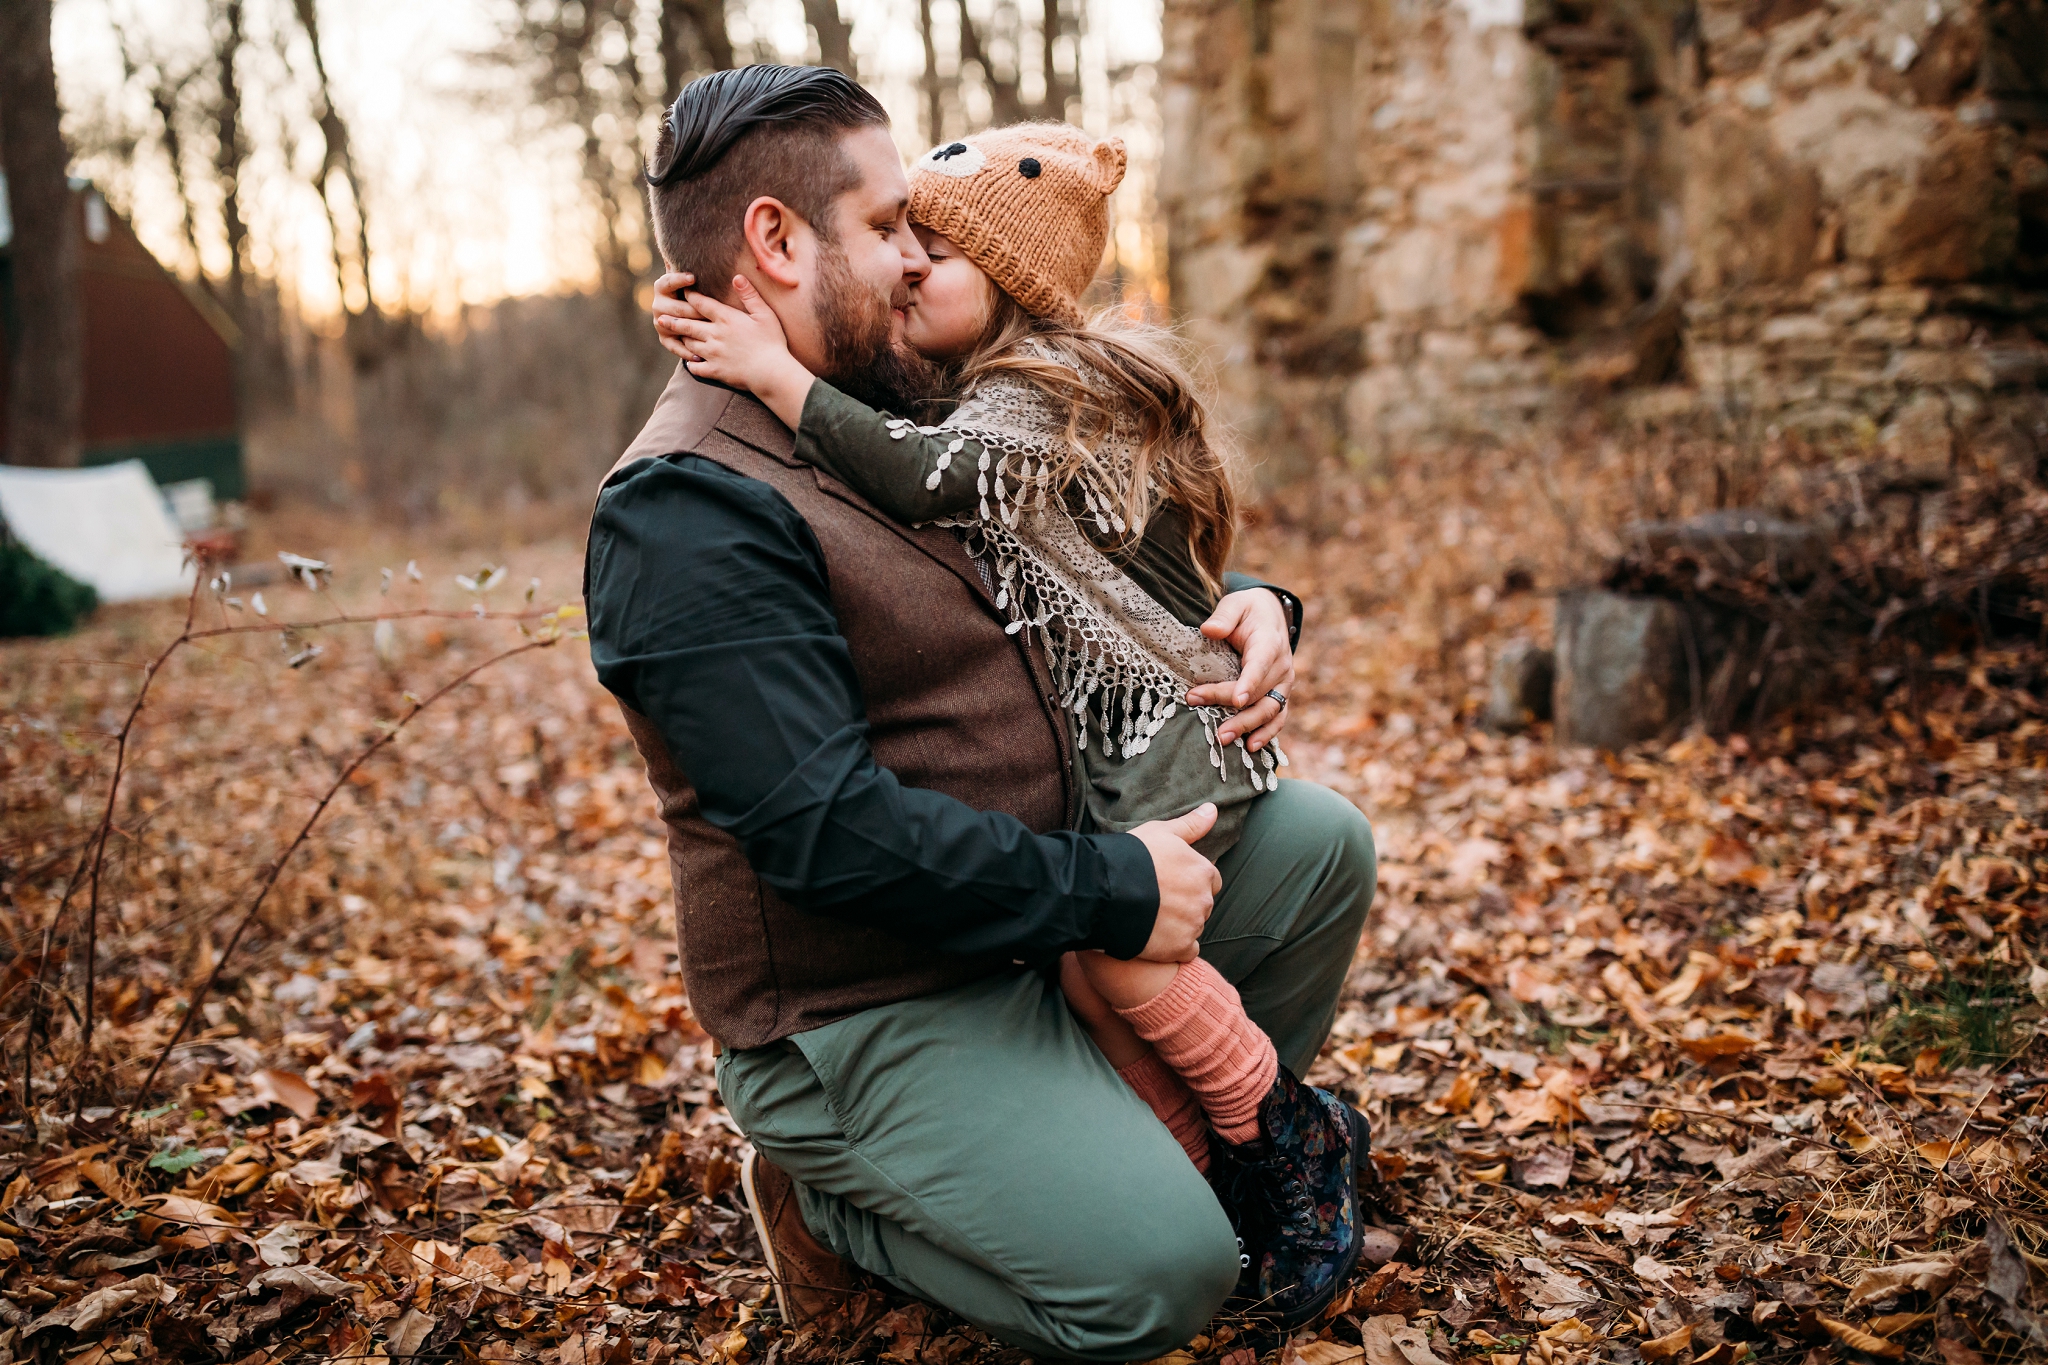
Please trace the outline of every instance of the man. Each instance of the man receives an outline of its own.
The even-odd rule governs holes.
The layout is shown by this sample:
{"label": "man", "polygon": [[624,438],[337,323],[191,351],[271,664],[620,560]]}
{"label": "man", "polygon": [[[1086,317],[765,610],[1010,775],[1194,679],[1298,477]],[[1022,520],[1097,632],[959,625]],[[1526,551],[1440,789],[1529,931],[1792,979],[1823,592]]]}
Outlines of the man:
{"label": "man", "polygon": [[[1300,781],[1262,798],[1219,872],[1188,845],[1207,825],[1195,815],[1117,835],[1077,833],[1072,744],[1042,657],[1005,627],[986,577],[950,530],[898,526],[824,473],[794,460],[792,434],[751,397],[697,382],[681,369],[599,495],[585,572],[594,663],[624,710],[668,822],[684,973],[696,1016],[720,1044],[719,1088],[758,1152],[746,1183],[787,1315],[828,1307],[851,1262],[1043,1356],[1146,1359],[1186,1342],[1214,1313],[1237,1280],[1239,1249],[1224,1210],[1174,1140],[1090,1043],[1045,968],[1071,949],[1186,961],[1198,949],[1233,982],[1288,1066],[1304,1069],[1326,1035],[1375,883],[1370,831],[1348,802]],[[710,76],[683,91],[664,126],[649,179],[657,237],[671,268],[722,281],[743,273],[778,315],[794,355],[839,386],[899,407],[918,377],[897,333],[927,263],[906,223],[907,186],[879,104],[842,75],[822,68],[757,67]],[[1298,616],[1278,590],[1248,585],[1224,598],[1217,619],[1248,662],[1277,657],[1282,678]],[[1270,717],[1268,702],[1234,719],[1248,729]]]}

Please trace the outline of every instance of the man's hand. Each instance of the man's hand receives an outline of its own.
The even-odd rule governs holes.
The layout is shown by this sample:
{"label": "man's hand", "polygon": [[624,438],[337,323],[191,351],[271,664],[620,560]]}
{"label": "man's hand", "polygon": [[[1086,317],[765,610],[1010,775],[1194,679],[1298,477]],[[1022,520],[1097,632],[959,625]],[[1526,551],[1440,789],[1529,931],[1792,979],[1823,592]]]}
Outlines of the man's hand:
{"label": "man's hand", "polygon": [[1294,683],[1294,663],[1290,645],[1287,613],[1276,593],[1260,586],[1225,595],[1201,630],[1205,636],[1226,642],[1242,656],[1241,674],[1235,681],[1201,685],[1188,692],[1187,703],[1232,708],[1238,712],[1218,727],[1218,740],[1227,745],[1248,734],[1247,747],[1255,753],[1276,738],[1285,722],[1285,708],[1266,694],[1273,691],[1287,697]]}
{"label": "man's hand", "polygon": [[1151,961],[1188,962],[1199,955],[1199,937],[1221,888],[1221,877],[1213,864],[1190,846],[1212,828],[1218,815],[1214,803],[1206,803],[1173,820],[1147,822],[1129,831],[1145,845],[1152,858],[1159,889],[1159,906],[1152,933],[1139,957]]}

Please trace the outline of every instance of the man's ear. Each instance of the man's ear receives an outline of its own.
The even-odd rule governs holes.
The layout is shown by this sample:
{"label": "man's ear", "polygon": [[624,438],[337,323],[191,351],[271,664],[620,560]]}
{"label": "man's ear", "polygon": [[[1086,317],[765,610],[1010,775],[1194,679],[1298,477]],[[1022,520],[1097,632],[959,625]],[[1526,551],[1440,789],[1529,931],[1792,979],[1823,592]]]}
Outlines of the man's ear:
{"label": "man's ear", "polygon": [[771,196],[762,196],[747,206],[743,220],[743,233],[749,257],[764,282],[788,289],[798,288],[802,282],[797,260],[802,238],[810,230],[804,220],[783,202]]}

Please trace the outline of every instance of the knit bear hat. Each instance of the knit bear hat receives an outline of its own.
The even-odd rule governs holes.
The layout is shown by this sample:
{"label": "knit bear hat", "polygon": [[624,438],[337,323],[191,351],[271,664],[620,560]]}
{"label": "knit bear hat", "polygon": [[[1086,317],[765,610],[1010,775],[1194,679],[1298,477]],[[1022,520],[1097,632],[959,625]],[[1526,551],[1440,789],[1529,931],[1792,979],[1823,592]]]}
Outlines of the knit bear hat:
{"label": "knit bear hat", "polygon": [[909,174],[911,220],[945,236],[1031,314],[1070,324],[1080,321],[1080,297],[1094,277],[1105,250],[1109,229],[1108,198],[1124,178],[1127,156],[1120,138],[1097,140],[1071,125],[1037,121],[998,128],[937,146],[914,162]]}

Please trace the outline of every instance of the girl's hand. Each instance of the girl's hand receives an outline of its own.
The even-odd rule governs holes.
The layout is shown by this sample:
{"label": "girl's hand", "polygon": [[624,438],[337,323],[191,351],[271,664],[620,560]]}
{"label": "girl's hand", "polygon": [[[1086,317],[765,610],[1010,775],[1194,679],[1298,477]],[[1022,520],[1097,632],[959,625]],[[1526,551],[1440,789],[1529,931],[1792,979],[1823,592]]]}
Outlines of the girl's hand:
{"label": "girl's hand", "polygon": [[668,272],[655,281],[651,312],[654,327],[662,347],[686,362],[699,358],[679,339],[675,326],[679,320],[702,321],[702,316],[686,299],[685,290],[696,281],[694,275],[687,272]]}
{"label": "girl's hand", "polygon": [[1218,739],[1226,745],[1245,735],[1248,750],[1258,752],[1277,737],[1285,722],[1285,707],[1267,694],[1273,692],[1287,697],[1294,683],[1294,663],[1289,641],[1287,613],[1276,594],[1260,586],[1225,595],[1201,630],[1207,637],[1228,642],[1242,657],[1241,675],[1234,681],[1197,686],[1187,694],[1188,704],[1230,707],[1238,712],[1218,727]]}
{"label": "girl's hand", "polygon": [[690,354],[684,365],[694,377],[749,390],[794,430],[799,425],[803,406],[815,376],[790,354],[779,319],[744,276],[733,277],[732,292],[740,307],[731,307],[701,293],[687,293],[682,300],[698,315],[694,319],[675,312],[668,314],[668,326]]}

